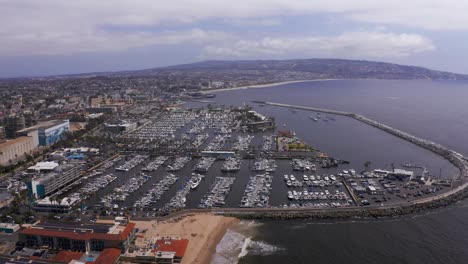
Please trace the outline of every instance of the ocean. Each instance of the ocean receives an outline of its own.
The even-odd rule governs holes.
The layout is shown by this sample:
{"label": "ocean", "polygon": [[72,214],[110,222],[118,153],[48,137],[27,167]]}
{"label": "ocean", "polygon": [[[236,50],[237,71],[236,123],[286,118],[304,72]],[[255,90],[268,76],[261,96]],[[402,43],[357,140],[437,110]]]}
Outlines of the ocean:
{"label": "ocean", "polygon": [[[237,90],[217,93],[214,104],[241,106],[247,104],[266,116],[274,116],[279,127],[293,130],[309,144],[332,156],[351,161],[350,167],[361,169],[366,160],[372,161],[372,168],[388,168],[393,164],[410,162],[426,166],[432,175],[452,178],[458,171],[450,164],[436,155],[380,131],[344,117],[337,117],[335,122],[312,122],[308,117],[313,113],[306,111],[291,112],[287,109],[270,106],[262,107],[250,101],[254,100],[267,101],[325,108],[359,113],[407,132],[442,144],[468,156],[468,82],[456,81],[436,81],[338,80],[297,83],[265,88]],[[464,200],[454,205],[422,214],[393,218],[372,220],[364,219],[353,219],[342,221],[297,220],[279,221],[243,221],[229,230],[219,244],[212,263],[405,263],[468,263],[468,207],[468,201]],[[200,103],[190,103],[189,106],[196,106]]]}

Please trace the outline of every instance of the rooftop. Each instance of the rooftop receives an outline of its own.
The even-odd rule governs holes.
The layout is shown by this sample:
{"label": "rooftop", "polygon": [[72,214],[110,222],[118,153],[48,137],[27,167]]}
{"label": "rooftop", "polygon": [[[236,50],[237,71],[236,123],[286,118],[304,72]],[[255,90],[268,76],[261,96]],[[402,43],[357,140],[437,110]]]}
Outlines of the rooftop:
{"label": "rooftop", "polygon": [[81,240],[99,239],[104,240],[126,240],[136,225],[134,223],[122,224],[87,224],[72,222],[42,222],[20,230],[20,234],[61,237],[70,239]]}
{"label": "rooftop", "polygon": [[5,142],[0,144],[0,149],[11,146],[12,145],[19,143],[23,141],[31,140],[29,139],[32,137],[28,137],[24,136],[23,137],[19,137],[11,140],[9,140]]}
{"label": "rooftop", "polygon": [[163,238],[156,241],[155,246],[153,252],[157,254],[159,253],[163,254],[164,253],[174,253],[176,257],[183,257],[185,254],[188,244],[189,241],[186,239],[179,239]]}
{"label": "rooftop", "polygon": [[52,170],[59,166],[59,164],[55,162],[51,161],[47,161],[43,162],[39,162],[32,166],[27,169],[29,170]]}
{"label": "rooftop", "polygon": [[41,122],[33,126],[22,129],[16,132],[21,133],[25,133],[40,129],[41,128],[47,129],[48,128],[53,127],[57,125],[61,124],[65,122],[68,122],[68,120],[49,120],[51,121],[47,121]]}

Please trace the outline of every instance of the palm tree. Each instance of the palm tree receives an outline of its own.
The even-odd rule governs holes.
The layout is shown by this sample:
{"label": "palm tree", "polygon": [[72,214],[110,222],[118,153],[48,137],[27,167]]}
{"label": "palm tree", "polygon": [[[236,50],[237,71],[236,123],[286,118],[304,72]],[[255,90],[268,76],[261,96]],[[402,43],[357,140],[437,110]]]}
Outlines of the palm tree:
{"label": "palm tree", "polygon": [[367,171],[371,165],[373,163],[370,161],[366,161],[364,164],[364,166],[366,170]]}

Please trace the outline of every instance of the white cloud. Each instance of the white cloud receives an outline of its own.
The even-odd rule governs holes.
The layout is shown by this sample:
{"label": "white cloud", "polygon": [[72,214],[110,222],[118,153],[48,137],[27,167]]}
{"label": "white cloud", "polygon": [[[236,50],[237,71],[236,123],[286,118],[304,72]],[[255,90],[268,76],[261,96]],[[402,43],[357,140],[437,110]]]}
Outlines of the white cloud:
{"label": "white cloud", "polygon": [[2,47],[0,47],[0,54],[5,56],[12,55],[65,55],[83,52],[116,51],[120,51],[132,48],[143,47],[153,45],[174,45],[186,43],[195,44],[203,44],[215,42],[228,39],[228,35],[222,32],[212,31],[206,31],[199,29],[190,30],[158,33],[158,34],[143,31],[137,32],[108,32],[100,30],[92,31],[79,31],[58,32],[26,33],[17,34],[13,36],[9,36],[2,39]]}
{"label": "white cloud", "polygon": [[331,37],[310,36],[300,37],[265,37],[259,40],[242,40],[234,42],[225,43],[224,45],[211,46],[205,47],[204,57],[212,58],[215,57],[224,58],[241,57],[260,56],[264,55],[271,56],[279,56],[285,54],[302,54],[306,56],[325,56],[355,58],[386,58],[405,57],[417,53],[434,50],[435,48],[431,41],[423,36],[415,34],[398,34],[378,32],[353,32]]}
{"label": "white cloud", "polygon": [[258,19],[240,18],[242,19],[228,19],[224,21],[228,24],[229,24],[240,27],[253,26],[276,26],[282,24],[282,21],[279,19],[268,18]]}
{"label": "white cloud", "polygon": [[[468,8],[468,1],[458,0],[395,0],[389,1],[351,0],[237,0],[233,2],[214,0],[85,0],[74,1],[54,0],[0,0],[0,55],[43,54],[68,54],[86,51],[118,50],[155,44],[172,44],[196,41],[209,43],[223,37],[223,33],[198,30],[187,30],[161,33],[139,30],[124,32],[105,30],[106,26],[147,27],[184,24],[187,28],[198,28],[193,23],[206,20],[232,21],[240,26],[259,25],[273,25],[282,21],[275,17],[303,15],[330,14],[341,19],[369,23],[373,26],[383,26],[390,24],[433,30],[468,30],[468,17],[465,13]],[[402,54],[412,52],[400,48]],[[399,43],[408,41],[398,40]]]}

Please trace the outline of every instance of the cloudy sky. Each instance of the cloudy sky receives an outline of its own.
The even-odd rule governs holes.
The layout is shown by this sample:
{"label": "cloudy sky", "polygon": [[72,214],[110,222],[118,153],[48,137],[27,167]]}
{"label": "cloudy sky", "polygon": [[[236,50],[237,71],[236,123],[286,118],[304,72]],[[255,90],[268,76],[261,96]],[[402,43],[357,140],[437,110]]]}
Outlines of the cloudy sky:
{"label": "cloudy sky", "polygon": [[192,62],[211,59],[273,59],[296,58],[342,58],[376,60],[423,66],[435,69],[468,73],[468,0],[394,0],[390,1],[360,0],[240,0],[233,1],[211,0],[85,0],[74,1],[54,0],[0,0],[0,77],[29,76],[100,71],[130,70]]}

